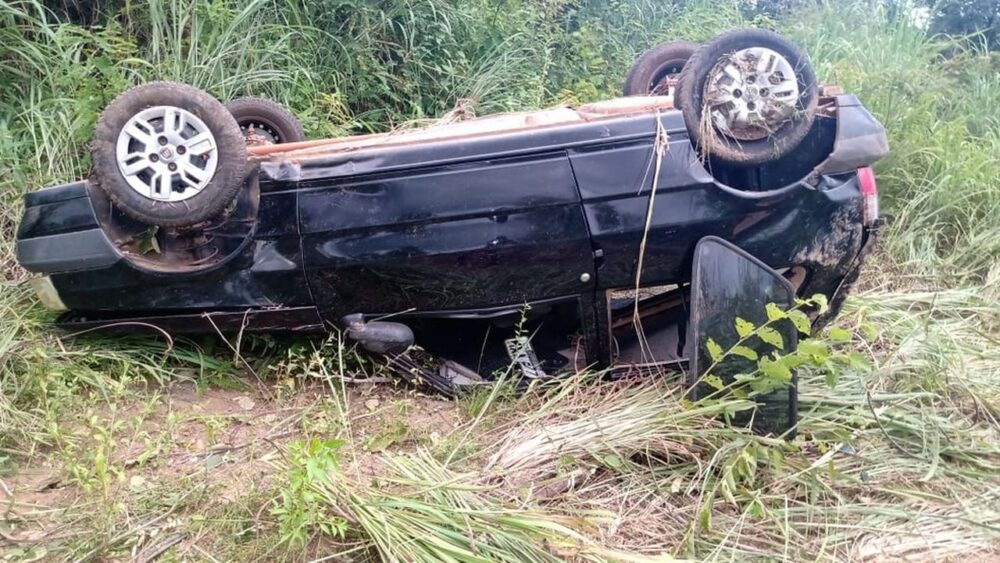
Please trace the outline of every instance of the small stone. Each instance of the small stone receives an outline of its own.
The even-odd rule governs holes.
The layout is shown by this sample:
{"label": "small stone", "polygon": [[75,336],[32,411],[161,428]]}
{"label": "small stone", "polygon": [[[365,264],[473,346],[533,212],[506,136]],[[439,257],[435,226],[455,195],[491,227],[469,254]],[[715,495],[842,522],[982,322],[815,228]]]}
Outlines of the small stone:
{"label": "small stone", "polygon": [[133,475],[129,480],[129,486],[130,490],[135,491],[139,491],[143,490],[147,488],[147,480],[140,475]]}
{"label": "small stone", "polygon": [[214,453],[205,458],[203,463],[206,469],[212,469],[222,464],[226,461],[224,454]]}

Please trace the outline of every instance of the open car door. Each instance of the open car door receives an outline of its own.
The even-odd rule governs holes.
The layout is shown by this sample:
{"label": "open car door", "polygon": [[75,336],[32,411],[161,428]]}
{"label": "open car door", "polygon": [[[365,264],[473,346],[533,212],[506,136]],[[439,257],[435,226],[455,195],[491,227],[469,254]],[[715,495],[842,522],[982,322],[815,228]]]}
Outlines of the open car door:
{"label": "open car door", "polygon": [[[795,305],[795,289],[783,276],[756,258],[729,242],[716,237],[705,237],[697,244],[694,255],[691,290],[691,308],[687,340],[689,364],[688,382],[694,399],[725,393],[719,386],[729,386],[742,377],[751,377],[758,369],[758,359],[791,353],[797,346],[797,331],[789,320],[784,319],[768,322],[767,305],[771,303],[786,311]],[[749,388],[740,388],[759,405],[754,411],[743,413],[736,419],[739,424],[751,423],[755,432],[793,437],[797,418],[797,383],[794,374],[787,383],[759,393]],[[725,353],[740,345],[739,353]],[[747,322],[737,329],[737,318]]]}

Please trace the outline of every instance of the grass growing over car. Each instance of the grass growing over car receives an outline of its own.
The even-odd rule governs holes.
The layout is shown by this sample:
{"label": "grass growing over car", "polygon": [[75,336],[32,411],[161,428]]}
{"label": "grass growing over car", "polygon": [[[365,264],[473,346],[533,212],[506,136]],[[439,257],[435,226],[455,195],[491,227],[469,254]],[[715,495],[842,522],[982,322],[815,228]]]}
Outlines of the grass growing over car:
{"label": "grass growing over car", "polygon": [[171,78],[189,81],[218,95],[265,94],[290,105],[314,134],[374,129],[445,112],[457,98],[475,100],[481,113],[612,96],[634,56],[660,38],[703,40],[720,30],[745,23],[736,4],[677,6],[661,2],[573,3],[573,28],[547,3],[516,4],[509,10],[431,0],[317,14],[287,4],[219,2],[188,11],[185,4],[162,0],[131,8],[103,29],[61,24],[37,2],[0,2],[0,250],[5,272],[0,289],[0,550],[8,559],[87,559],[304,560],[340,553],[348,557],[423,560],[651,559],[661,556],[707,559],[951,558],[993,554],[1000,548],[1000,108],[1000,64],[995,53],[930,38],[904,18],[890,19],[879,3],[845,2],[758,22],[789,34],[809,53],[821,80],[857,94],[887,127],[894,152],[877,166],[887,224],[882,245],[837,326],[819,341],[865,357],[868,364],[801,373],[800,437],[788,444],[723,425],[715,415],[744,407],[734,397],[692,407],[671,381],[608,383],[589,373],[517,397],[503,388],[450,402],[391,385],[348,383],[345,378],[385,375],[350,352],[336,336],[322,341],[245,340],[238,355],[219,340],[183,341],[90,334],[71,339],[52,331],[13,260],[13,231],[23,190],[84,176],[88,165],[85,143],[97,112],[115,94],[138,79]]}

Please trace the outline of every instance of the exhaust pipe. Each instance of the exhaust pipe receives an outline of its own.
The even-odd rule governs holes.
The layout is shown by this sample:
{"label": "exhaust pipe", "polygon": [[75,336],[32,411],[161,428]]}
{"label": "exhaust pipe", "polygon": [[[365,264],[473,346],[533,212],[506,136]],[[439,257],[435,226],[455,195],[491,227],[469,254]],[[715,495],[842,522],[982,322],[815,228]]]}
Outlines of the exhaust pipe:
{"label": "exhaust pipe", "polygon": [[348,337],[359,344],[366,350],[373,353],[390,355],[402,353],[414,343],[414,333],[407,325],[395,322],[379,321],[365,322],[363,314],[358,313],[344,316],[341,321],[345,328]]}

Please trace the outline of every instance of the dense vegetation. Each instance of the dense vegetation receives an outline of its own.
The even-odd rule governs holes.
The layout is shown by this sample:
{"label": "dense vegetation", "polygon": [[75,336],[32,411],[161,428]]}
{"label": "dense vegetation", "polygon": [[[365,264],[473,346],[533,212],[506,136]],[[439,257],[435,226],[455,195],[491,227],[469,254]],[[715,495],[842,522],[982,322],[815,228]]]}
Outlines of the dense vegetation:
{"label": "dense vegetation", "polygon": [[[51,10],[40,2],[0,0],[0,257],[4,264],[0,306],[0,480],[27,468],[49,467],[75,488],[70,511],[10,500],[2,520],[0,547],[15,556],[86,558],[128,554],[172,533],[184,533],[186,555],[196,559],[300,558],[332,548],[396,552],[402,560],[478,556],[491,560],[568,556],[631,559],[664,552],[684,557],[797,559],[986,553],[1000,545],[1000,118],[1000,54],[987,50],[996,40],[996,3],[959,0],[934,3],[928,31],[915,23],[910,6],[886,0],[719,2],[636,0],[401,0],[66,2]],[[130,85],[157,78],[191,82],[224,100],[243,94],[267,95],[293,108],[313,136],[358,133],[440,116],[460,102],[480,114],[615,96],[631,61],[645,48],[663,39],[703,40],[724,29],[748,24],[775,29],[794,37],[811,56],[820,79],[856,93],[889,129],[893,153],[877,166],[887,225],[882,252],[864,275],[867,289],[849,301],[842,323],[873,367],[847,369],[836,378],[802,375],[802,437],[791,447],[711,423],[713,411],[686,411],[672,391],[659,385],[597,388],[582,375],[551,395],[510,398],[501,392],[464,401],[456,431],[420,440],[394,415],[370,437],[354,418],[369,416],[340,380],[348,357],[335,338],[325,343],[252,341],[236,356],[223,344],[131,339],[61,339],[50,331],[13,258],[12,241],[23,191],[87,175],[86,143],[100,108]],[[281,418],[267,444],[287,425],[306,438],[266,454],[275,476],[217,500],[219,483],[190,474],[151,486],[139,470],[161,471],[175,440],[170,416],[157,433],[143,425],[175,381],[195,381],[199,389],[229,389],[248,372],[259,377],[274,410],[286,413],[295,400],[287,391],[317,380],[331,388],[296,418]],[[403,450],[381,460],[378,473],[395,486],[381,487],[358,469],[358,458],[402,444]],[[562,438],[560,451],[524,449],[544,426]],[[73,533],[21,534],[35,526]],[[619,424],[592,434],[609,416]],[[209,436],[227,426],[212,418]]]}

